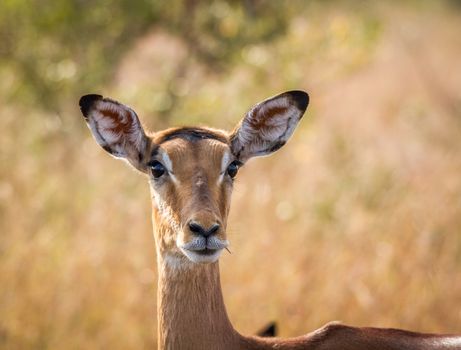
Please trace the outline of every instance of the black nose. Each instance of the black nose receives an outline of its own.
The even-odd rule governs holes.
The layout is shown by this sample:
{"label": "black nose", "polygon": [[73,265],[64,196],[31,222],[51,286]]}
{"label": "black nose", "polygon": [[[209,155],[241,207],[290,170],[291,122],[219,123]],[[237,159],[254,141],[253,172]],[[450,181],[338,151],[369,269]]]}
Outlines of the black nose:
{"label": "black nose", "polygon": [[220,225],[216,223],[207,229],[206,229],[202,226],[196,222],[191,221],[188,225],[191,232],[197,235],[208,237],[214,234],[219,230],[220,226]]}

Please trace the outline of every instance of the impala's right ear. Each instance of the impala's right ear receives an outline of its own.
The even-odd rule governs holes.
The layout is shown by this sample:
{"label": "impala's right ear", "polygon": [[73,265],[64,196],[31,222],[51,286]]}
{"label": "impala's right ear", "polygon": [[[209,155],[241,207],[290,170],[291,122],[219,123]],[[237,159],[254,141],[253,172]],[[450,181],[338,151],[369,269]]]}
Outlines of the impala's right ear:
{"label": "impala's right ear", "polygon": [[148,139],[136,114],[132,109],[118,102],[108,98],[104,98],[100,95],[90,94],[81,97],[79,103],[81,111],[97,143],[105,150],[115,157],[125,159],[137,169],[142,171],[144,166],[142,162],[145,153],[148,146]]}

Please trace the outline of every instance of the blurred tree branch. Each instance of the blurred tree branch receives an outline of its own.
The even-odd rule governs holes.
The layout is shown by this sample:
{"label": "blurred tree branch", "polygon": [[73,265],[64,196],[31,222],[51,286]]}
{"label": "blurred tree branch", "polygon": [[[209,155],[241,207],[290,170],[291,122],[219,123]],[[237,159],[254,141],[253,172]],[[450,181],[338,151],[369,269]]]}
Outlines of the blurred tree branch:
{"label": "blurred tree branch", "polygon": [[[0,88],[7,100],[18,101],[48,110],[59,111],[68,96],[96,90],[107,83],[120,59],[133,42],[153,26],[162,27],[184,41],[191,55],[215,72],[224,72],[238,59],[242,48],[251,44],[270,40],[284,33],[293,11],[293,2],[251,1],[225,1],[173,0],[168,2],[143,0],[109,0],[96,2],[85,0],[62,0],[58,2],[51,0],[32,1],[24,0],[5,0],[0,5],[0,74],[7,76],[0,84]],[[184,61],[177,70],[180,76],[188,67]]]}

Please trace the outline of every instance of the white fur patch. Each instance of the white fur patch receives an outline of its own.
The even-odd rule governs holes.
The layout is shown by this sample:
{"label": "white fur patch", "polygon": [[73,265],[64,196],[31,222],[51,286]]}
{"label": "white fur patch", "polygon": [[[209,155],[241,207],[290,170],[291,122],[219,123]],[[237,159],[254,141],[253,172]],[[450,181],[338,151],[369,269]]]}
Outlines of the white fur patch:
{"label": "white fur patch", "polygon": [[194,263],[210,263],[214,262],[218,260],[223,250],[217,250],[214,254],[210,255],[201,255],[198,253],[184,249],[180,249],[185,255],[188,259]]}
{"label": "white fur patch", "polygon": [[172,180],[176,185],[177,183],[178,185],[179,181],[175,175],[173,169],[173,165],[171,160],[167,153],[164,151],[161,152],[163,164],[166,168]]}
{"label": "white fur patch", "polygon": [[226,173],[227,169],[228,168],[230,159],[231,159],[230,152],[226,151],[225,150],[221,163],[221,170],[220,175],[218,178],[218,185],[222,183],[223,180]]}
{"label": "white fur patch", "polygon": [[167,266],[172,269],[177,270],[185,268],[187,265],[187,261],[185,261],[183,257],[170,254],[166,254],[164,257],[164,262],[166,265]]}
{"label": "white fur patch", "polygon": [[173,229],[174,231],[179,232],[181,229],[180,224],[176,219],[174,213],[172,209],[161,197],[154,188],[154,184],[152,181],[150,182],[151,196],[154,200],[154,202],[159,212],[168,223]]}

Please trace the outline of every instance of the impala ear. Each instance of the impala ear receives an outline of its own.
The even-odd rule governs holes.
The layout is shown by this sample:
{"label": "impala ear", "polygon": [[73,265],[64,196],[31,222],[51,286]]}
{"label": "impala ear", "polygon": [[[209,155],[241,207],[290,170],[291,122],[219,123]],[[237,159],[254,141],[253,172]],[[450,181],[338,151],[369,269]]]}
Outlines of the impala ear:
{"label": "impala ear", "polygon": [[255,156],[263,156],[274,152],[282,147],[287,141],[293,133],[298,123],[302,117],[308,105],[309,99],[308,94],[302,91],[289,91],[268,99],[254,106],[246,115],[234,130],[231,135],[231,149],[235,157],[242,163]]}
{"label": "impala ear", "polygon": [[104,98],[100,95],[90,94],[81,97],[79,103],[81,111],[97,143],[105,150],[115,157],[125,159],[137,169],[142,170],[142,160],[148,144],[148,139],[136,114],[132,109],[118,102],[108,98]]}

